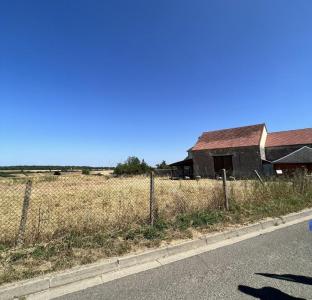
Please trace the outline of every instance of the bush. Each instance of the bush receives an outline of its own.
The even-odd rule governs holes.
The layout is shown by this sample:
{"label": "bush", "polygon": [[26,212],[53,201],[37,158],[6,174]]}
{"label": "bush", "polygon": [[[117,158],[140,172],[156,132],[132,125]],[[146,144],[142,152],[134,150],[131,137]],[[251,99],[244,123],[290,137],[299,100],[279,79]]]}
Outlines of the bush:
{"label": "bush", "polygon": [[82,172],[83,175],[90,175],[90,170],[86,169],[83,169]]}
{"label": "bush", "polygon": [[60,171],[56,171],[52,174],[54,175],[58,175],[57,176],[61,175],[61,172]]}
{"label": "bush", "polygon": [[114,170],[114,174],[119,175],[135,175],[144,174],[151,170],[151,167],[146,164],[144,160],[144,158],[141,162],[140,159],[136,157],[129,157],[126,162],[123,163],[119,163]]}

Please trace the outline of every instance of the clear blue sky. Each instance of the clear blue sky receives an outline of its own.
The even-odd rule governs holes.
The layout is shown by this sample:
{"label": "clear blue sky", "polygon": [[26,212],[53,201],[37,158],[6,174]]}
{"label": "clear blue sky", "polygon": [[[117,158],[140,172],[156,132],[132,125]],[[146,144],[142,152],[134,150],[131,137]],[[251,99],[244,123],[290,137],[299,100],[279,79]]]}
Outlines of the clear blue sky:
{"label": "clear blue sky", "polygon": [[112,165],[124,160],[130,155],[136,155],[152,164],[165,160],[170,162],[184,158],[189,147],[193,145],[202,131],[266,122],[270,131],[298,128],[312,127],[312,1],[276,1],[272,0],[246,1],[201,0],[109,1],[30,1],[2,0],[0,4],[0,142],[0,165],[27,164],[59,164]]}

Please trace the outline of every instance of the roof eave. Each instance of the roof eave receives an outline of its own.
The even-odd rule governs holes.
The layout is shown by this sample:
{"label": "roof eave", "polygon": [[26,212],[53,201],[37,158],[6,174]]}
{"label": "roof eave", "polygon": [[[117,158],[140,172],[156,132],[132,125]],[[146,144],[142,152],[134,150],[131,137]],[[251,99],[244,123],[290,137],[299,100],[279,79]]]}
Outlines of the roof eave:
{"label": "roof eave", "polygon": [[254,145],[239,146],[225,147],[211,148],[195,149],[194,149],[195,147],[192,148],[192,151],[199,151],[216,150],[231,149],[246,148],[259,147],[259,144],[252,144]]}
{"label": "roof eave", "polygon": [[265,148],[283,147],[288,146],[301,146],[303,147],[307,145],[312,145],[312,140],[311,142],[303,143],[299,143],[295,144],[293,143],[289,144],[273,145],[274,146],[270,145],[265,145]]}

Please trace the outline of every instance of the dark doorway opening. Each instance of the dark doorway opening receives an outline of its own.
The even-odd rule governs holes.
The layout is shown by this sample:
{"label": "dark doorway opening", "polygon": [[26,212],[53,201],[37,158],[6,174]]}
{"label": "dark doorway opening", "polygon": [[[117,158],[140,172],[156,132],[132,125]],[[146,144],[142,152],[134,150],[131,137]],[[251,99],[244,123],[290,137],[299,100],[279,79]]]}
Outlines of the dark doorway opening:
{"label": "dark doorway opening", "polygon": [[227,171],[227,175],[233,175],[233,170],[232,155],[227,155],[225,156],[214,156],[214,170],[216,175],[220,176],[222,171],[222,169],[225,169]]}

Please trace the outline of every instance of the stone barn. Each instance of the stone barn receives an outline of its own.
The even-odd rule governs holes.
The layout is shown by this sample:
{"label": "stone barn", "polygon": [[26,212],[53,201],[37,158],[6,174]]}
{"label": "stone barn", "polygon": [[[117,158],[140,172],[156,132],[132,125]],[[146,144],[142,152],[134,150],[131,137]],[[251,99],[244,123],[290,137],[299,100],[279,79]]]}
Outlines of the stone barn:
{"label": "stone barn", "polygon": [[199,176],[213,178],[220,175],[222,169],[226,169],[229,176],[241,178],[254,176],[256,170],[261,174],[270,175],[274,174],[274,170],[280,169],[284,172],[292,171],[298,168],[304,168],[310,171],[312,170],[312,128],[269,133],[265,124],[254,125],[213,131],[205,132],[199,137],[195,145],[189,150],[186,159],[170,165],[181,178],[185,176],[192,177]]}

